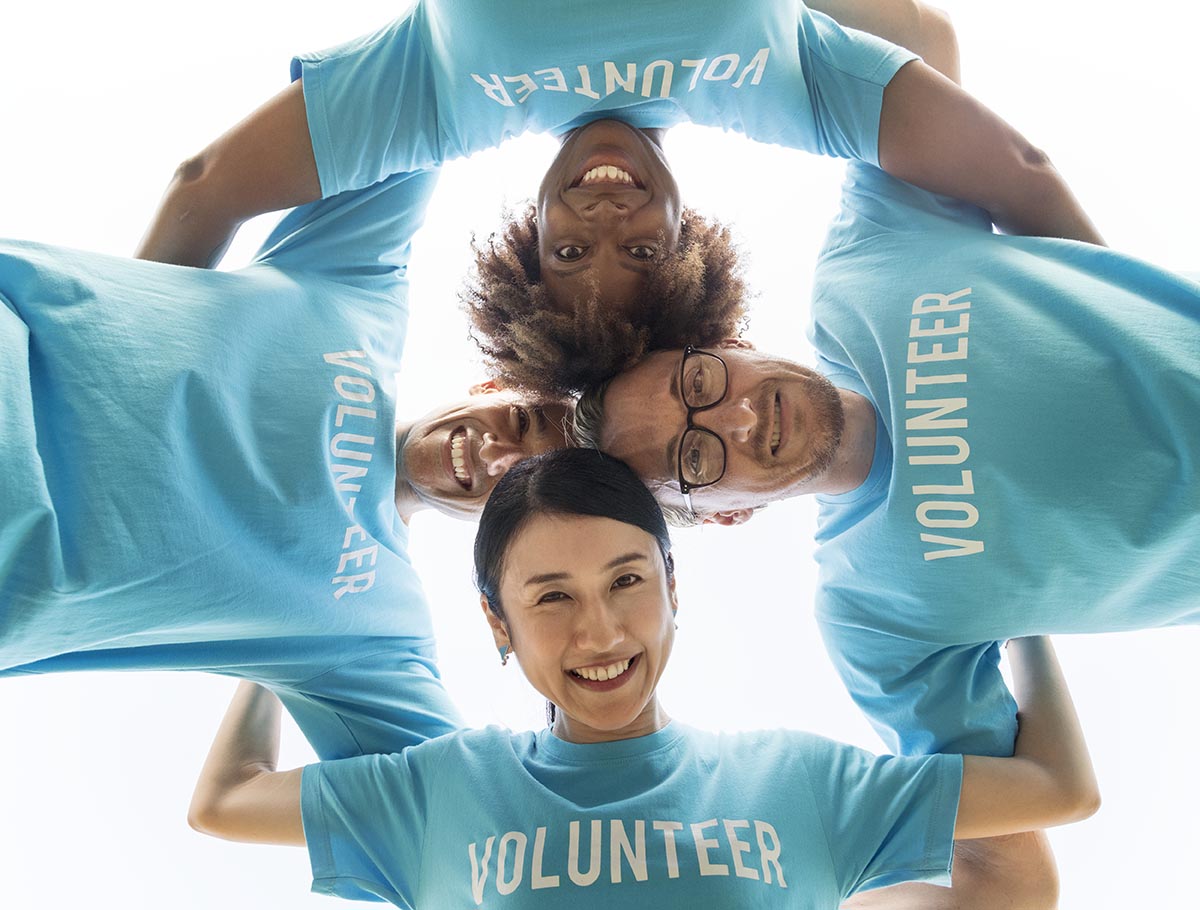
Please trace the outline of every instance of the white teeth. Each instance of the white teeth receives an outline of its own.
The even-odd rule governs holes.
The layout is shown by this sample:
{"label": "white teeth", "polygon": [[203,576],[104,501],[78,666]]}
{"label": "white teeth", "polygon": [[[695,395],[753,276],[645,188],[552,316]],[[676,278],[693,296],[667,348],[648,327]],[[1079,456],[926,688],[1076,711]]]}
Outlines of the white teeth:
{"label": "white teeth", "polygon": [[774,404],[774,426],[770,443],[770,447],[773,453],[778,448],[781,438],[781,404],[777,398]]}
{"label": "white teeth", "polygon": [[455,477],[465,485],[469,485],[470,479],[466,467],[464,452],[465,438],[465,433],[458,432],[451,436],[451,459]]}
{"label": "white teeth", "polygon": [[604,681],[615,678],[626,672],[632,662],[631,658],[605,666],[597,667],[587,667],[570,671],[575,675],[593,681]]}
{"label": "white teeth", "polygon": [[612,165],[600,165],[587,171],[578,183],[584,185],[593,182],[616,182],[633,185],[634,181],[629,173]]}

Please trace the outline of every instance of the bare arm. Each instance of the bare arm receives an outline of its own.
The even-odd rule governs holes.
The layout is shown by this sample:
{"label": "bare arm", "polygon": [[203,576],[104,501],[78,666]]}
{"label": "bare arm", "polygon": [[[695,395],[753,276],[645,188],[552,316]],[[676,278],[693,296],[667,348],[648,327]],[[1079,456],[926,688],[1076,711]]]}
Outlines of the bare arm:
{"label": "bare arm", "polygon": [[960,88],[958,40],[947,15],[915,0],[817,0],[809,4],[846,26],[866,31],[920,54],[925,59],[902,66],[885,89],[879,131],[879,165],[891,175],[925,189],[968,201],[986,210],[1000,229],[1009,233],[1066,238],[1103,245],[1103,239],[1047,156],[1007,123]]}
{"label": "bare arm", "polygon": [[1008,648],[1018,706],[1018,734],[1012,758],[964,756],[963,782],[955,833],[957,840],[1009,834],[1069,823],[1093,815],[1100,805],[1099,790],[1084,736],[1060,667],[1048,638],[1015,639]]}
{"label": "bare arm", "polygon": [[961,83],[957,38],[948,16],[942,11],[915,0],[809,0],[808,7],[826,14],[843,26],[867,32],[921,55],[926,64],[940,72],[957,84]]}
{"label": "bare arm", "polygon": [[196,786],[188,814],[189,824],[198,831],[228,840],[289,845],[305,845],[300,805],[302,769],[277,772],[281,704],[271,692],[253,683],[241,682],[217,733]]}
{"label": "bare arm", "polygon": [[136,258],[207,268],[217,264],[242,223],[255,215],[301,205],[321,198],[320,185],[309,133],[301,81],[296,81],[178,168],[136,252]]}

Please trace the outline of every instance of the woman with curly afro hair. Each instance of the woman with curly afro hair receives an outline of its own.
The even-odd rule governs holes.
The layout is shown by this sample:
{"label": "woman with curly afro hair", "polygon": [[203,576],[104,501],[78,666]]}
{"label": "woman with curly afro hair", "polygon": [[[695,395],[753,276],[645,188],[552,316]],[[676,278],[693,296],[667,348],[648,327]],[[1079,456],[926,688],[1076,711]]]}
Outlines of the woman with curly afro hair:
{"label": "woman with curly afro hair", "polygon": [[[537,205],[530,204],[515,213],[485,242],[473,244],[477,267],[461,298],[473,324],[473,336],[492,366],[511,385],[545,394],[573,394],[635,363],[644,353],[696,340],[706,345],[739,334],[745,317],[745,292],[740,261],[728,228],[679,205],[679,192],[658,146],[661,131],[638,131],[615,120],[598,121],[570,134],[542,184]],[[594,150],[597,141],[615,136],[643,146],[651,167],[586,166],[599,154],[612,161],[624,158],[617,149]],[[577,182],[569,176],[583,166],[584,174]]]}

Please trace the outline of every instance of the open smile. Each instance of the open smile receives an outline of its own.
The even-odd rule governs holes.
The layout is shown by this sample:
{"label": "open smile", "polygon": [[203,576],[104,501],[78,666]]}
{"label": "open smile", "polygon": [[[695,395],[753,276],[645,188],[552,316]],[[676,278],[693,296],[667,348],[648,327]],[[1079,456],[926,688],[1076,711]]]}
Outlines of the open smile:
{"label": "open smile", "polygon": [[631,162],[625,155],[609,150],[588,156],[569,188],[612,186],[635,189],[644,189],[644,185]]}
{"label": "open smile", "polygon": [[594,665],[565,671],[569,678],[577,684],[593,691],[609,691],[623,685],[631,678],[633,670],[638,662],[640,655],[635,656],[603,665]]}
{"label": "open smile", "polygon": [[782,439],[782,408],[780,398],[777,392],[773,399],[772,416],[772,429],[769,444],[772,456],[776,455],[781,445]]}
{"label": "open smile", "polygon": [[471,454],[471,447],[465,426],[460,426],[452,430],[448,438],[444,455],[444,461],[450,475],[464,490],[471,491],[473,484],[474,466]]}

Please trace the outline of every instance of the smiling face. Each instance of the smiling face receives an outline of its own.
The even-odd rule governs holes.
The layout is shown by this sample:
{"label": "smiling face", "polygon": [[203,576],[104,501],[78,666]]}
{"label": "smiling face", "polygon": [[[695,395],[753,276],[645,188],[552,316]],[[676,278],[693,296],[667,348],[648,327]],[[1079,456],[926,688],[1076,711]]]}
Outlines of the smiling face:
{"label": "smiling face", "polygon": [[476,518],[501,475],[520,460],[567,445],[563,427],[569,411],[563,403],[536,406],[518,396],[486,384],[480,387],[467,399],[429,413],[412,424],[397,426],[397,449],[398,453],[396,505],[405,521],[414,512],[426,506],[462,518]]}
{"label": "smiling face", "polygon": [[530,683],[558,708],[554,734],[570,742],[603,742],[645,735],[662,728],[668,720],[657,703],[656,688],[674,642],[674,588],[655,538],[636,526],[607,518],[588,516],[537,515],[517,533],[505,554],[499,592],[505,618],[503,623],[486,609],[498,646],[510,645]]}
{"label": "smiling face", "polygon": [[651,135],[614,120],[600,120],[576,130],[568,136],[542,182],[538,195],[539,257],[543,282],[559,308],[570,308],[576,299],[587,299],[598,292],[601,301],[611,305],[635,299],[655,261],[678,248],[682,208],[677,185],[662,152]]}
{"label": "smiling face", "polygon": [[[718,483],[692,491],[692,504],[701,519],[732,514],[799,493],[821,491],[821,480],[838,452],[844,421],[839,393],[821,374],[786,359],[771,357],[740,344],[712,349],[725,361],[728,373],[727,392],[717,405],[694,414],[694,425],[712,431],[725,443],[725,470]],[[686,425],[686,413],[680,391],[681,351],[657,352],[613,380],[604,395],[604,417],[600,449],[626,462],[653,490],[664,505],[684,506],[678,483],[678,447]]]}

